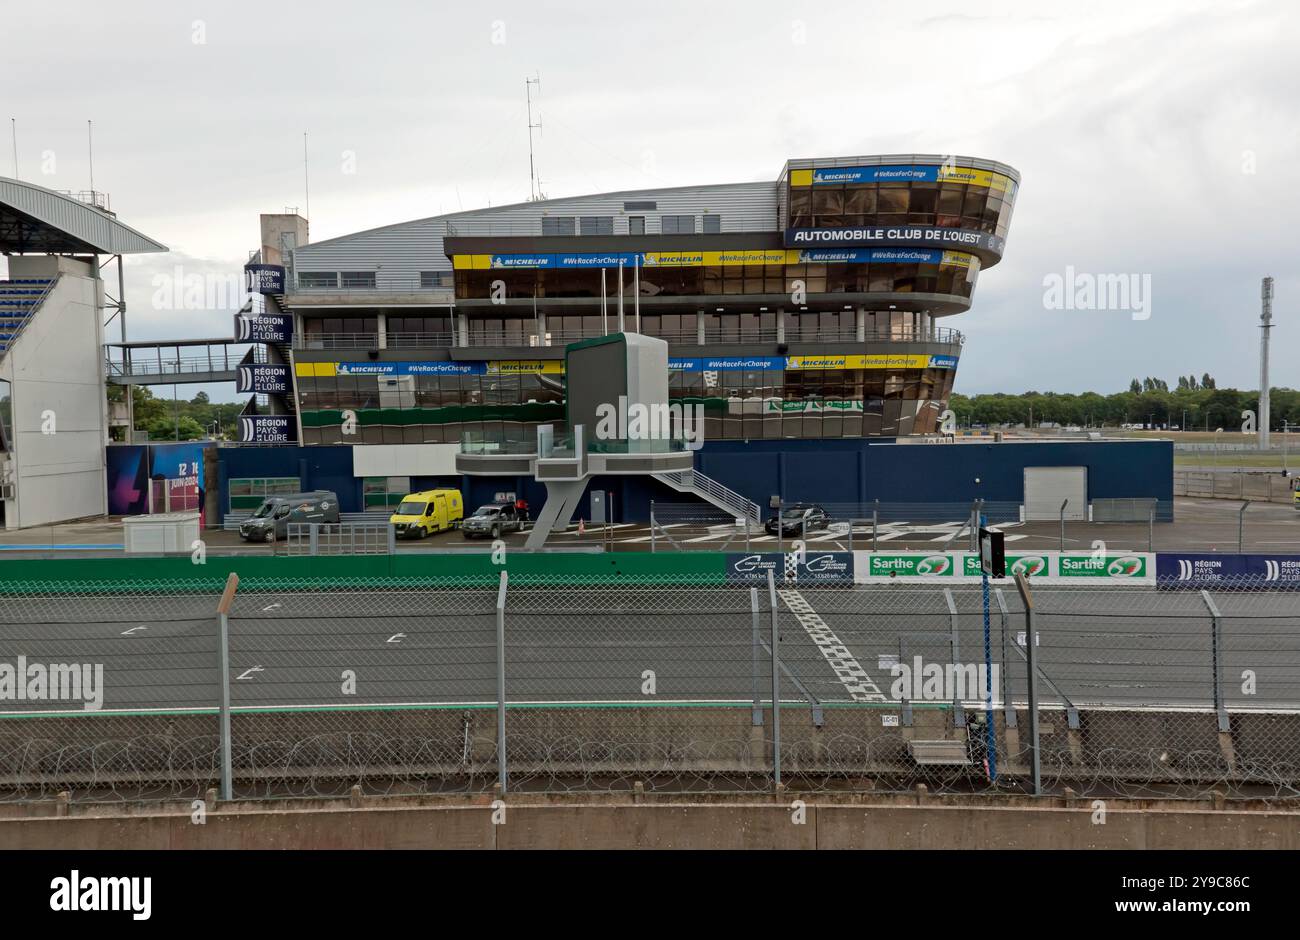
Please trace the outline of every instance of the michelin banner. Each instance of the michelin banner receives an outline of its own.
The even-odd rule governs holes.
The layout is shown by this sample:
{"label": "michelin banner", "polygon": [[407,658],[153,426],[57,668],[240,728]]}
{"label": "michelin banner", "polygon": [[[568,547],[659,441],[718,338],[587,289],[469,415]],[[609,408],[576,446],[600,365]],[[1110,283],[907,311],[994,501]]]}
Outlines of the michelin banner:
{"label": "michelin banner", "polygon": [[[1008,581],[1017,573],[1022,573],[1032,581],[1079,583],[1084,579],[1094,582],[1102,580],[1149,584],[1155,584],[1155,555],[1148,553],[1078,554],[1054,552],[1021,553],[1008,552],[1006,558]],[[903,580],[908,582],[977,583],[981,578],[979,553],[966,551],[942,552],[883,552],[855,551],[854,556],[854,582],[861,583]]]}

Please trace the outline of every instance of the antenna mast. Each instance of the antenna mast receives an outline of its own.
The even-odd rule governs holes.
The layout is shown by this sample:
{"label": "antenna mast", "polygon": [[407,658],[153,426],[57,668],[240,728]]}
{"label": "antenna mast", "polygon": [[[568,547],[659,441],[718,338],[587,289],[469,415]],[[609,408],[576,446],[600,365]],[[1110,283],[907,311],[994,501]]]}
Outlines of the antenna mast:
{"label": "antenna mast", "polygon": [[89,176],[90,190],[92,194],[91,198],[94,199],[93,156],[93,126],[92,121],[87,119],[88,131],[88,146],[89,168]]}
{"label": "antenna mast", "polygon": [[305,200],[304,207],[308,224],[310,220],[309,169],[308,150],[308,133],[305,129],[303,136],[304,172],[304,196]]}
{"label": "antenna mast", "polygon": [[533,122],[531,106],[531,93],[533,85],[537,85],[540,97],[540,77],[538,73],[533,79],[526,78],[526,89],[527,115],[529,139],[530,185],[530,201],[542,200],[546,198],[541,189],[541,185],[536,173],[533,138],[533,130],[536,129],[540,132],[542,125],[539,113],[537,124]]}

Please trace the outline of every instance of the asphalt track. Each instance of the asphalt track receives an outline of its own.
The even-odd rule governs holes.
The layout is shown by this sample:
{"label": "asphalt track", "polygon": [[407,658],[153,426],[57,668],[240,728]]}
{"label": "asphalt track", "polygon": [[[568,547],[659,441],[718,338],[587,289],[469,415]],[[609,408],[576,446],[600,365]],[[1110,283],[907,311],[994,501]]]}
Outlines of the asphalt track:
{"label": "asphalt track", "polygon": [[[462,589],[441,591],[244,593],[237,596],[230,618],[232,705],[245,708],[397,706],[496,702],[496,592]],[[506,620],[507,699],[516,703],[651,703],[741,701],[771,696],[770,615],[762,589],[757,644],[747,588],[698,586],[512,589]],[[0,663],[87,663],[104,665],[104,711],[212,708],[219,702],[218,624],[213,595],[64,596],[0,597]],[[1041,587],[1037,592],[1042,701],[1087,705],[1209,708],[1214,702],[1212,620],[1198,592]],[[952,663],[954,622],[942,588],[801,586],[779,594],[782,701],[892,703],[893,662]],[[1217,593],[1221,696],[1230,708],[1300,709],[1300,594]],[[1025,698],[1026,666],[1017,649],[1025,618],[1014,590],[1004,589],[1005,622],[994,595],[990,651],[1013,702]],[[955,587],[957,663],[984,662],[983,609],[979,587]],[[0,713],[81,710],[80,701],[22,701],[0,699]]]}

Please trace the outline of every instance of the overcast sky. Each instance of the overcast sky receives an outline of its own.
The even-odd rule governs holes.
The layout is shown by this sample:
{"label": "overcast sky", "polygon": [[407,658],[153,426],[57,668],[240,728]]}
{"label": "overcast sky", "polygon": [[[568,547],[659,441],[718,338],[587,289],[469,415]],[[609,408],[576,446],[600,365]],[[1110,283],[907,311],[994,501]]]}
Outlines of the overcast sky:
{"label": "overcast sky", "polygon": [[[444,212],[526,200],[529,189],[524,78],[541,74],[538,167],[548,197],[630,188],[774,179],[787,157],[924,152],[990,157],[1016,166],[1024,177],[1003,263],[981,275],[972,310],[945,322],[968,335],[956,388],[962,392],[1123,390],[1133,376],[1213,373],[1221,386],[1256,387],[1260,277],[1276,278],[1273,384],[1300,387],[1300,290],[1293,223],[1300,217],[1300,5],[1291,0],[954,2],[545,3],[315,2],[311,3],[75,2],[11,5],[4,12],[6,79],[0,86],[0,117],[17,119],[18,176],[55,189],[89,189],[86,120],[94,121],[94,181],[123,221],[170,246],[170,254],[129,262],[130,339],[226,335],[230,312],[154,309],[152,276],[180,265],[185,274],[233,274],[258,245],[257,214],[297,206],[305,213],[302,133],[309,132],[311,239],[315,240]],[[1123,311],[1045,309],[1044,277],[1078,273],[1150,275],[1150,318]],[[0,175],[13,174],[9,129],[5,126]]]}

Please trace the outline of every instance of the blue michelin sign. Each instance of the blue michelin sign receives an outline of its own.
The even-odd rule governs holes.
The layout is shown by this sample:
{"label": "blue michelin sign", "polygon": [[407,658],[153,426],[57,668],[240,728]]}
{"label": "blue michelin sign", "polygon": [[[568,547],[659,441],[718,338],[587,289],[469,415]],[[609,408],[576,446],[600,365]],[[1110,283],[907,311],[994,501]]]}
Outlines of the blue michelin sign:
{"label": "blue michelin sign", "polygon": [[838,584],[852,584],[854,577],[854,557],[852,552],[805,552],[800,560],[794,553],[764,552],[744,554],[727,554],[726,559],[726,578],[731,583],[766,583],[769,570],[777,581],[794,581],[801,584],[833,583]]}
{"label": "blue michelin sign", "polygon": [[487,361],[463,361],[439,360],[435,361],[350,362],[340,362],[336,364],[336,375],[378,375],[385,376],[408,375],[482,375],[487,373]]}
{"label": "blue michelin sign", "polygon": [[241,443],[293,443],[296,439],[291,416],[253,415],[240,415],[239,420],[239,439]]}
{"label": "blue michelin sign", "polygon": [[236,393],[279,394],[287,394],[289,381],[288,366],[283,364],[253,364],[238,366],[236,378]]}
{"label": "blue michelin sign", "polygon": [[285,285],[286,271],[285,267],[278,265],[250,263],[244,267],[246,289],[248,293],[273,294],[285,294]]}
{"label": "blue michelin sign", "polygon": [[249,315],[243,314],[235,314],[235,342],[273,343],[287,343],[291,340],[293,329],[293,321],[291,316],[275,314]]}
{"label": "blue michelin sign", "polygon": [[1293,589],[1300,589],[1300,555],[1213,553],[1158,553],[1156,560],[1157,586],[1169,588],[1190,588],[1194,589],[1231,587],[1235,585]]}

